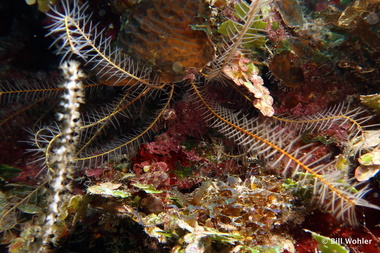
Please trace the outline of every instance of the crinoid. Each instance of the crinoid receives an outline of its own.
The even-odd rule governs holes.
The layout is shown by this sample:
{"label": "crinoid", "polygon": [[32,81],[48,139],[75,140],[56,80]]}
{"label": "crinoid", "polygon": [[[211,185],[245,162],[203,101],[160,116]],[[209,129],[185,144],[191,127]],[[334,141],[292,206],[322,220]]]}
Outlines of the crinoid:
{"label": "crinoid", "polygon": [[[59,87],[54,84],[2,84],[1,97],[5,105],[24,104],[23,108],[8,109],[2,117],[1,125],[5,126],[20,114],[43,101],[61,96],[60,111],[57,115],[58,123],[41,127],[34,131],[33,142],[48,172],[44,183],[50,193],[46,222],[42,226],[42,235],[35,232],[34,236],[39,237],[35,246],[24,242],[25,246],[41,252],[52,248],[69,228],[65,220],[70,212],[80,212],[83,216],[89,200],[79,196],[66,194],[70,184],[66,182],[85,174],[78,172],[98,167],[103,163],[127,157],[132,158],[135,150],[159,128],[163,118],[169,119],[171,114],[170,107],[178,88],[177,96],[184,95],[191,106],[187,114],[200,114],[209,127],[214,128],[227,139],[233,140],[245,156],[255,156],[262,161],[266,169],[294,181],[292,191],[305,194],[322,209],[353,226],[359,225],[355,207],[362,206],[380,210],[378,206],[370,203],[362,197],[371,189],[356,184],[350,179],[351,165],[341,169],[341,159],[354,163],[359,153],[377,149],[379,145],[366,146],[365,133],[374,130],[376,124],[368,125],[372,118],[366,110],[344,103],[312,116],[303,118],[281,117],[254,117],[252,104],[267,116],[273,115],[272,100],[253,63],[251,46],[265,37],[265,31],[256,23],[261,21],[261,10],[271,2],[266,0],[243,1],[228,6],[221,0],[216,6],[225,12],[213,15],[204,1],[196,0],[171,1],[167,0],[141,1],[132,7],[124,9],[128,14],[117,42],[104,34],[92,20],[89,5],[77,1],[62,0],[60,5],[53,6],[47,15],[52,22],[48,35],[54,38],[53,44],[63,61],[73,59],[81,61],[84,69],[88,71],[88,78],[84,79],[75,62],[64,66],[65,76],[64,87]],[[136,177],[120,190],[122,179],[115,178],[99,185],[90,185],[87,193],[126,198],[137,192],[131,186],[144,190],[142,197],[161,204],[169,202],[167,195],[183,204],[167,205],[163,208],[153,208],[151,203],[144,204],[157,212],[171,211],[151,219],[141,218],[142,212],[132,210],[133,200],[123,203],[123,215],[127,214],[144,226],[149,235],[163,241],[163,234],[180,229],[191,231],[202,230],[205,234],[195,239],[179,239],[188,243],[188,249],[207,237],[239,246],[238,240],[230,232],[239,227],[237,220],[229,226],[211,228],[211,219],[223,219],[224,225],[229,215],[224,212],[209,214],[205,206],[192,210],[197,214],[211,218],[198,223],[207,224],[201,229],[196,220],[188,220],[177,210],[185,204],[194,208],[196,200],[189,200],[167,184],[155,182],[150,186],[130,182],[141,180],[148,181],[149,173],[160,176],[168,182],[167,167],[157,162],[143,167],[144,176]],[[233,194],[254,196],[254,179],[245,174],[240,177],[246,179],[244,187],[233,183],[220,184],[225,188],[232,203]],[[335,138],[335,147],[340,150],[333,152],[314,136],[328,136]],[[223,20],[223,30],[220,35],[213,31],[212,19],[227,19],[224,15],[229,15],[228,21]],[[240,200],[239,208],[229,207],[234,217],[246,217],[246,207],[242,208],[244,200]],[[6,217],[20,205],[15,204],[3,212],[0,224],[4,223]],[[147,198],[146,193],[162,193],[164,189],[166,196]],[[212,191],[216,197],[221,189],[216,182]],[[78,213],[72,220],[72,225],[80,218]],[[199,176],[196,182],[206,181],[205,177]],[[257,230],[265,226],[257,220]],[[271,211],[276,205],[275,200],[271,199]],[[172,168],[186,167],[178,162]],[[225,107],[233,95],[234,103]],[[201,191],[208,192],[206,182]],[[82,87],[87,97],[82,98]],[[268,196],[281,196],[269,192]],[[44,122],[42,115],[37,121]],[[222,96],[220,90],[228,91]],[[267,222],[277,216],[273,214]],[[176,153],[181,149],[177,144]],[[152,185],[162,188],[155,190]],[[251,244],[262,242],[258,239]]]}

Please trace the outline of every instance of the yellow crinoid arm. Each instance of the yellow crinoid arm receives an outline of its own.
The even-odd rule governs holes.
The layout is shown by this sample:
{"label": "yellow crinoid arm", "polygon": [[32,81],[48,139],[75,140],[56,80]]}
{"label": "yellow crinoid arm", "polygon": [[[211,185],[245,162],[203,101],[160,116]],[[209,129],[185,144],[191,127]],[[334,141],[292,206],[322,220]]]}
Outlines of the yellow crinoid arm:
{"label": "yellow crinoid arm", "polygon": [[319,205],[323,209],[333,213],[338,219],[345,219],[352,225],[358,225],[355,213],[355,206],[362,206],[380,210],[380,207],[372,204],[362,198],[369,191],[365,187],[360,190],[349,184],[340,171],[334,169],[336,161],[324,162],[332,159],[329,154],[321,157],[317,157],[322,148],[314,143],[302,144],[301,139],[298,134],[294,129],[274,124],[273,120],[266,120],[262,122],[255,118],[251,119],[239,112],[234,112],[217,104],[209,98],[205,89],[192,84],[194,95],[202,107],[206,108],[204,115],[205,119],[213,127],[217,129],[228,138],[232,139],[239,145],[246,148],[246,152],[256,155],[268,161],[268,167],[282,168],[282,174],[287,177],[289,176],[299,181],[299,187],[310,185],[313,198]]}
{"label": "yellow crinoid arm", "polygon": [[[165,93],[165,100],[161,104],[157,105],[158,110],[147,125],[136,130],[134,134],[129,134],[128,136],[120,137],[113,141],[108,142],[99,149],[92,150],[88,147],[92,145],[90,144],[96,143],[97,135],[103,129],[103,125],[100,123],[100,128],[96,128],[95,132],[91,129],[90,125],[86,125],[81,129],[81,133],[84,137],[82,142],[78,148],[76,161],[80,163],[99,162],[113,154],[124,150],[128,153],[135,146],[139,144],[153,130],[159,120],[170,104],[174,91],[174,84],[172,84],[167,92],[163,90],[154,90],[157,92],[161,92]],[[117,113],[128,105],[135,103],[136,99],[140,99],[147,94],[142,93],[141,95],[129,101],[125,104],[116,106],[112,113]],[[147,87],[146,92],[151,91],[151,89]]]}
{"label": "yellow crinoid arm", "polygon": [[50,32],[48,35],[57,36],[54,44],[58,45],[58,54],[62,54],[66,58],[74,54],[82,59],[93,68],[99,78],[110,81],[113,85],[134,85],[137,83],[141,83],[149,87],[158,89],[162,88],[152,75],[152,71],[150,67],[142,66],[126,55],[122,50],[114,48],[111,44],[111,38],[104,38],[102,31],[98,31],[97,26],[91,20],[91,14],[88,14],[88,4],[79,5],[78,0],[70,1],[62,0],[63,8],[62,12],[56,7],[52,7],[51,12],[46,14],[52,19],[53,24],[49,26]]}

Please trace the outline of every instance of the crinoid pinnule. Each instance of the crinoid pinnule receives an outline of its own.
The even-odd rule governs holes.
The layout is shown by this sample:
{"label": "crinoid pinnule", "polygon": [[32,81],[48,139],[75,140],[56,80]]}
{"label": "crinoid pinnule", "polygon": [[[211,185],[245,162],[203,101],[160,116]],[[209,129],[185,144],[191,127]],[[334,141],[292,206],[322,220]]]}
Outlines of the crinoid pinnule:
{"label": "crinoid pinnule", "polygon": [[139,61],[148,62],[159,74],[161,82],[175,82],[183,80],[187,69],[201,70],[205,65],[213,59],[214,55],[214,50],[205,31],[201,30],[206,20],[202,17],[206,17],[210,15],[205,2],[201,0],[144,0],[134,7],[126,22],[124,27],[121,32],[120,40],[123,48]]}

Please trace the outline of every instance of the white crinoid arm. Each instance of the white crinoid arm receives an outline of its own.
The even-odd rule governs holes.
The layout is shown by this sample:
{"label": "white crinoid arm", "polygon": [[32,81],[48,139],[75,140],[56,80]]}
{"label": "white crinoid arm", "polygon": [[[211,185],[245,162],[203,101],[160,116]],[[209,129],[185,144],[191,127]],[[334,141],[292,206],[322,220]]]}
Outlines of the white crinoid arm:
{"label": "white crinoid arm", "polygon": [[235,143],[245,148],[245,152],[252,155],[260,157],[267,162],[267,167],[273,169],[280,170],[284,177],[289,177],[293,179],[297,182],[298,190],[310,192],[312,197],[312,201],[317,203],[320,208],[331,213],[339,219],[343,219],[353,226],[359,225],[356,215],[355,207],[360,206],[380,210],[379,206],[370,203],[363,198],[369,190],[358,185],[352,184],[347,180],[345,171],[337,169],[337,160],[333,158],[330,153],[323,155],[323,147],[314,143],[303,144],[301,137],[291,124],[290,127],[275,125],[272,120],[261,121],[257,118],[249,118],[241,112],[235,112],[229,109],[223,107],[212,100],[205,87],[198,87],[194,84],[192,84],[196,99],[207,109],[204,114],[204,118],[211,127],[215,128],[227,138],[234,140]]}
{"label": "white crinoid arm", "polygon": [[218,51],[218,55],[215,60],[211,65],[211,70],[206,73],[206,76],[210,79],[216,79],[223,76],[223,71],[226,66],[234,60],[237,55],[239,55],[239,51],[243,53],[247,53],[251,52],[244,47],[265,35],[263,35],[257,32],[266,32],[263,30],[254,28],[253,23],[257,21],[262,7],[270,3],[272,0],[252,0],[250,4],[245,1],[241,1],[239,4],[239,11],[236,11],[237,20],[230,19],[230,23],[226,28],[226,35],[223,39],[223,46]]}
{"label": "white crinoid arm", "polygon": [[73,55],[75,55],[83,60],[86,64],[90,64],[93,69],[97,74],[98,77],[104,78],[112,83],[113,85],[142,83],[153,88],[157,88],[157,80],[151,82],[150,80],[155,78],[151,76],[152,72],[150,68],[140,65],[131,58],[125,55],[123,51],[119,49],[115,49],[111,44],[112,38],[105,38],[102,31],[98,30],[97,25],[92,22],[91,18],[91,14],[88,14],[88,4],[79,5],[78,0],[70,1],[66,0],[62,0],[63,10],[53,7],[51,8],[51,12],[47,14],[51,19],[53,23],[47,27],[50,31],[47,36],[56,36],[55,42],[52,44],[58,47],[57,53],[63,55],[63,60]]}

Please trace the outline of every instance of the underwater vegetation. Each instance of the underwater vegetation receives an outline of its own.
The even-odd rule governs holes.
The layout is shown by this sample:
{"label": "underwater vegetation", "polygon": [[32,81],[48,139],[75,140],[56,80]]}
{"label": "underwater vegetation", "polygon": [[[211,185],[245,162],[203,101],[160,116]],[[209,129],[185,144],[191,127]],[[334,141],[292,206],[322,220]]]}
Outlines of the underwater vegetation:
{"label": "underwater vegetation", "polygon": [[[339,1],[254,0],[250,1],[218,0],[117,0],[99,1],[62,0],[57,2],[29,1],[39,20],[54,51],[41,74],[31,68],[23,72],[15,59],[24,59],[13,48],[12,42],[21,36],[13,30],[1,37],[0,59],[5,63],[1,70],[1,168],[0,220],[1,242],[11,252],[316,252],[376,252],[380,250],[379,211],[380,158],[379,93],[379,2],[369,0]],[[368,243],[353,243],[335,238],[359,239]]]}

